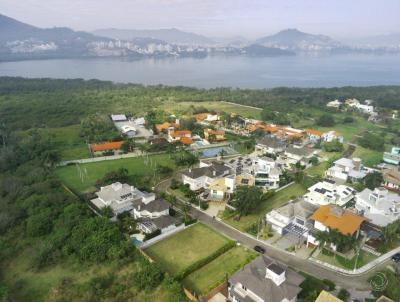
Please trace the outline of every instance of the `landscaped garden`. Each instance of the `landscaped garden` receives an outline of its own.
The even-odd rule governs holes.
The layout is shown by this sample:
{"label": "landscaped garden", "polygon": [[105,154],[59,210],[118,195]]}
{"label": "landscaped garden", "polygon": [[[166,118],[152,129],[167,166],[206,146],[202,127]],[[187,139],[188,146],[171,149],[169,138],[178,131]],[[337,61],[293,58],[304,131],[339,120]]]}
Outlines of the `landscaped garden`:
{"label": "landscaped garden", "polygon": [[358,257],[356,256],[350,259],[347,259],[330,251],[323,249],[319,255],[315,258],[317,259],[344,269],[352,270],[355,268],[359,268],[363,266],[377,258],[378,257],[374,255],[365,251],[361,250]]}
{"label": "landscaped garden", "polygon": [[210,228],[200,223],[199,223],[180,232],[157,243],[144,250],[151,258],[161,265],[161,267],[171,274],[176,275],[180,273],[192,265],[201,260],[206,258],[225,246],[230,243],[229,239],[214,231]]}
{"label": "landscaped garden", "polygon": [[183,280],[183,284],[189,289],[193,291],[198,295],[206,294],[211,290],[221,284],[235,272],[250,262],[256,257],[256,253],[244,247],[237,246],[231,249],[207,264],[188,276]]}
{"label": "landscaped garden", "polygon": [[58,168],[57,168],[56,172],[62,182],[73,189],[81,192],[85,192],[96,189],[94,187],[97,180],[101,179],[106,173],[123,168],[127,169],[132,184],[136,186],[151,185],[155,185],[161,178],[160,173],[155,173],[160,165],[174,168],[175,166],[174,162],[169,155],[162,154],[160,155],[144,156],[106,161],[75,165],[70,165]]}

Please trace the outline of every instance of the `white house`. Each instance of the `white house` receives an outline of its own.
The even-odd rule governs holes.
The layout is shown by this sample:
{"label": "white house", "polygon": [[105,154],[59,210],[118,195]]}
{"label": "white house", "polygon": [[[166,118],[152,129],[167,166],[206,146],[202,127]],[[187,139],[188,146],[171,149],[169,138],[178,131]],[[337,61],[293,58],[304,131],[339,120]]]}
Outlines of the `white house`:
{"label": "white house", "polygon": [[201,160],[198,168],[192,168],[182,173],[182,182],[185,184],[189,184],[190,189],[193,191],[197,191],[203,189],[207,189],[210,185],[212,183],[216,180],[222,178],[231,174],[231,169],[223,163],[218,162],[214,161],[210,163],[206,163]]}
{"label": "white house", "polygon": [[400,195],[390,192],[384,188],[377,188],[372,191],[367,188],[361,192],[357,194],[355,198],[356,202],[355,206],[359,213],[368,219],[374,224],[383,227],[399,219],[400,217]]}
{"label": "white house", "polygon": [[358,110],[364,113],[369,114],[373,114],[374,112],[374,106],[370,105],[360,104],[359,103],[356,107]]}
{"label": "white house", "polygon": [[121,130],[122,134],[128,136],[128,137],[132,137],[136,135],[137,131],[137,130],[134,126],[130,125],[123,125],[121,128]]}
{"label": "white house", "polygon": [[366,175],[374,171],[374,169],[367,168],[362,165],[362,160],[359,158],[347,159],[349,158],[342,158],[335,161],[333,166],[329,168],[326,172],[326,177],[336,181],[340,183],[351,182],[360,182],[364,179]]}
{"label": "white house", "polygon": [[340,135],[335,131],[329,131],[322,134],[322,141],[327,142],[331,142],[335,140],[337,140],[342,143],[344,142],[344,137]]}
{"label": "white house", "polygon": [[309,202],[315,205],[327,205],[329,204],[342,206],[354,199],[355,194],[355,190],[347,186],[343,185],[337,185],[334,181],[330,180],[326,180],[316,183],[307,190],[308,192],[304,195],[304,199]]}
{"label": "white house", "polygon": [[334,108],[338,109],[343,103],[340,101],[336,99],[336,100],[328,102],[326,105],[327,107]]}
{"label": "white house", "polygon": [[[96,192],[97,198],[92,199],[91,202],[94,205],[100,210],[106,207],[110,207],[115,215],[120,214],[124,212],[129,212],[133,210],[134,202],[139,201],[149,193],[144,193],[132,186],[127,184],[121,184],[119,181],[110,185],[101,187],[100,191]],[[154,199],[154,194],[152,194],[152,195]]]}
{"label": "white house", "polygon": [[275,161],[271,158],[267,157],[249,156],[240,157],[228,160],[226,164],[231,167],[236,176],[247,176],[244,178],[248,179],[248,175],[253,176],[254,182],[255,185],[267,190],[279,188],[279,183],[282,172],[280,168]]}
{"label": "white house", "polygon": [[294,234],[297,236],[302,236],[307,237],[309,229],[312,225],[310,218],[317,208],[318,207],[301,199],[297,199],[279,208],[275,209],[270,212],[266,214],[266,220],[271,226],[274,231],[281,235],[284,235],[288,233]]}
{"label": "white house", "polygon": [[285,163],[285,166],[290,167],[290,165],[293,165],[299,162],[300,164],[305,166],[307,167],[311,165],[310,162],[311,158],[312,158],[318,154],[318,150],[313,149],[308,147],[301,147],[289,146],[284,152],[284,154],[280,156],[280,160]]}

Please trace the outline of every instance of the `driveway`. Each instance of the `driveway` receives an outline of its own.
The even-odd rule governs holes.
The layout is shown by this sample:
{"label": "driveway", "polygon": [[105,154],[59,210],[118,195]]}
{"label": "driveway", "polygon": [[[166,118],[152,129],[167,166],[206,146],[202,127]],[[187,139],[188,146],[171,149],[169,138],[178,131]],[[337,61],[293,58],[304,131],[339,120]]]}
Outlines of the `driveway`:
{"label": "driveway", "polygon": [[382,269],[390,263],[390,260],[383,263],[364,275],[353,276],[343,275],[324,267],[322,267],[305,259],[303,259],[294,255],[282,252],[280,249],[266,245],[252,237],[237,230],[216,219],[214,219],[195,208],[191,208],[191,212],[192,216],[228,237],[239,242],[243,245],[252,248],[256,245],[263,246],[266,250],[266,255],[295,269],[309,274],[321,279],[328,279],[336,283],[338,286],[350,289],[369,290],[370,286],[367,279],[376,272]]}

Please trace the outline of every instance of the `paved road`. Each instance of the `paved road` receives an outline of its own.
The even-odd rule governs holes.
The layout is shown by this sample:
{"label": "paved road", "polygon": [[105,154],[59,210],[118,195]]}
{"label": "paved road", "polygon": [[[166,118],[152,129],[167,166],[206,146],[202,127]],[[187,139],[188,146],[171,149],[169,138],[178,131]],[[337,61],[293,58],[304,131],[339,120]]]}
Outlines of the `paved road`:
{"label": "paved road", "polygon": [[300,258],[290,254],[285,253],[276,248],[268,246],[258,241],[250,236],[246,235],[207,215],[195,208],[192,208],[191,213],[195,218],[211,227],[217,231],[234,240],[238,241],[243,245],[252,248],[256,245],[264,246],[267,255],[297,270],[303,271],[316,277],[322,279],[327,279],[331,280],[341,287],[348,288],[352,288],[360,290],[369,290],[370,288],[367,280],[375,272],[385,267],[390,261],[383,263],[366,274],[357,276],[347,276],[339,274],[326,268],[313,263],[308,260]]}
{"label": "paved road", "polygon": [[[366,290],[370,290],[370,286],[367,279],[377,271],[381,270],[387,266],[391,261],[389,260],[382,263],[367,273],[355,276],[345,275],[341,274],[326,267],[321,266],[310,261],[285,252],[277,248],[262,243],[251,236],[243,233],[238,230],[233,228],[222,222],[209,216],[196,208],[192,207],[191,210],[191,215],[203,223],[211,227],[217,231],[249,248],[253,248],[256,244],[262,246],[266,249],[266,255],[291,267],[297,270],[302,271],[321,279],[328,279],[334,282],[339,286],[349,289]],[[170,179],[167,179],[158,184],[155,188],[156,192],[165,192],[170,184]]]}

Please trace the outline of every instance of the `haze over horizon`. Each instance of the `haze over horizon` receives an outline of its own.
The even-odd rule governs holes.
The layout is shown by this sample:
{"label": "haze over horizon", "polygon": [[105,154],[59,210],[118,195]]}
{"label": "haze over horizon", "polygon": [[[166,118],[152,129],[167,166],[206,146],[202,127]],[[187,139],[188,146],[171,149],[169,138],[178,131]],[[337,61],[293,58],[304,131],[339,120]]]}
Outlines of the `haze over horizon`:
{"label": "haze over horizon", "polygon": [[370,0],[357,0],[353,1],[337,0],[318,1],[306,0],[263,1],[259,0],[248,1],[242,0],[206,0],[202,1],[168,0],[148,0],[144,1],[128,0],[87,0],[83,1],[73,0],[27,0],[19,3],[14,0],[1,0],[0,5],[0,13],[38,27],[69,27],[75,30],[91,31],[103,28],[144,29],[177,28],[181,30],[193,32],[211,37],[224,37],[241,36],[252,39],[271,34],[287,28],[296,28],[302,31],[318,34],[328,35],[335,38],[346,39],[399,32],[400,24],[400,0],[387,0],[383,6],[381,2]]}

